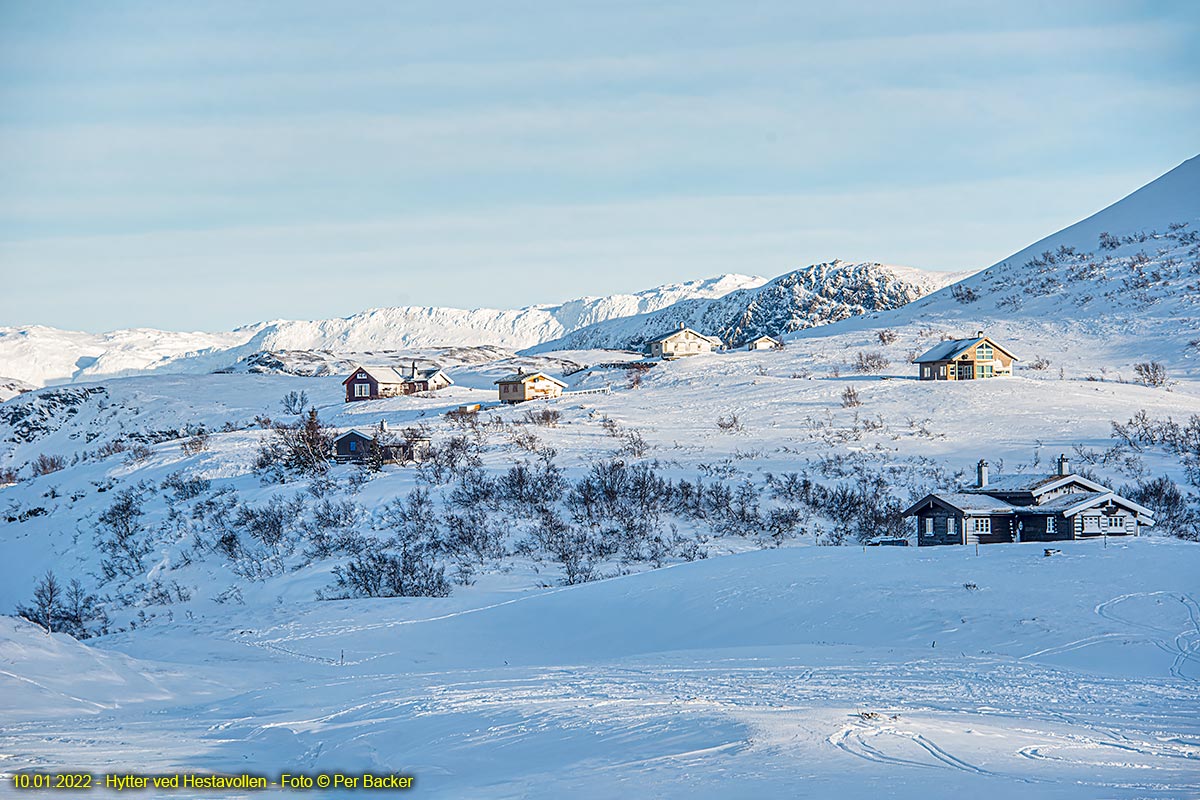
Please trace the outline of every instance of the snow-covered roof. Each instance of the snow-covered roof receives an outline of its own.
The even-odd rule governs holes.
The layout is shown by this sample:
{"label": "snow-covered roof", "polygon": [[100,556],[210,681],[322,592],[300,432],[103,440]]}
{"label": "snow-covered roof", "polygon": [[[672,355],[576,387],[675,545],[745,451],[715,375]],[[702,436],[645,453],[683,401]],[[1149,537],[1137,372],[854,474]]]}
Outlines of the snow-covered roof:
{"label": "snow-covered roof", "polygon": [[1037,496],[1069,484],[1076,483],[1093,492],[1108,492],[1109,488],[1081,476],[1073,474],[1064,475],[1054,474],[1010,474],[990,479],[985,487],[970,487],[962,490],[971,493],[1017,493],[1028,492]]}
{"label": "snow-covered roof", "polygon": [[1014,513],[1014,507],[1005,502],[987,495],[956,492],[941,492],[928,495],[905,511],[905,515],[911,515],[934,499],[965,513],[1010,514]]}
{"label": "snow-covered roof", "polygon": [[1082,511],[1111,503],[1134,512],[1140,516],[1151,518],[1154,513],[1143,506],[1109,491],[1102,492],[1089,492],[1073,493],[1062,495],[1032,508],[1036,513],[1061,513],[1067,516],[1072,516]]}
{"label": "snow-covered roof", "polygon": [[500,384],[523,383],[539,377],[554,383],[566,389],[567,384],[544,373],[540,372],[526,373],[518,372],[495,381],[494,384]]}
{"label": "snow-covered roof", "polygon": [[662,342],[667,341],[677,336],[690,333],[696,336],[707,340],[713,344],[718,346],[723,345],[723,341],[718,337],[706,335],[687,327],[681,327],[649,339],[648,343]]}
{"label": "snow-covered roof", "polygon": [[336,442],[349,436],[355,434],[365,439],[372,440],[375,438],[375,434],[362,431],[362,430],[352,428],[336,436],[333,440]]}
{"label": "snow-covered roof", "polygon": [[976,336],[968,338],[943,341],[915,359],[912,363],[920,363],[937,362],[951,360],[977,344],[986,341],[994,348],[1000,350],[1013,359],[1019,360],[1015,355],[986,336]]}
{"label": "snow-covered roof", "polygon": [[[437,367],[420,368],[415,370],[411,367],[397,367],[389,365],[360,365],[353,372],[347,382],[360,372],[365,372],[379,384],[392,384],[403,383],[415,380],[420,381],[430,380],[444,371]],[[445,376],[449,382],[449,377]]]}

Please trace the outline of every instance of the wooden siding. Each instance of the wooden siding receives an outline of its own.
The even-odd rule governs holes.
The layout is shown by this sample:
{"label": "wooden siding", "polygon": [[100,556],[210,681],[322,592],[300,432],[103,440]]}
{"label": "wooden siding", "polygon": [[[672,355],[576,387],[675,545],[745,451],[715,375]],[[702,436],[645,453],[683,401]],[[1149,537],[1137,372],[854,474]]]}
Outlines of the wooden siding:
{"label": "wooden siding", "polygon": [[[962,516],[954,511],[938,506],[932,506],[916,514],[917,526],[917,533],[916,542],[918,546],[930,546],[962,544],[961,522]],[[927,520],[933,520],[932,533],[927,533]]]}

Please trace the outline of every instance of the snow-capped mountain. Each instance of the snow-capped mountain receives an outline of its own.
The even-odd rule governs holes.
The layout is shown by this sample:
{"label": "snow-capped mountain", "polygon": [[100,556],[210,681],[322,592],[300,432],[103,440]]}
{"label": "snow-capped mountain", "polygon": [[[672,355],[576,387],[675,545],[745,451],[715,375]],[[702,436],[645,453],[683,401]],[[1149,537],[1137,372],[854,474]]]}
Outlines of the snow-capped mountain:
{"label": "snow-capped mountain", "polygon": [[640,349],[650,338],[684,324],[709,335],[719,336],[726,344],[736,346],[763,335],[778,336],[806,328],[832,323],[855,316],[902,306],[960,279],[968,273],[933,272],[878,263],[847,263],[836,260],[789,272],[761,286],[742,289],[714,299],[686,299],[659,311],[597,323],[532,348],[531,352],[589,348]]}
{"label": "snow-capped mountain", "polygon": [[0,373],[39,386],[155,372],[200,373],[229,368],[240,360],[265,351],[329,350],[342,353],[421,348],[488,345],[515,350],[560,337],[570,331],[609,319],[652,312],[683,300],[721,297],[733,291],[763,285],[765,278],[730,274],[705,279],[668,284],[630,294],[580,298],[555,305],[536,305],[514,310],[441,308],[409,306],[371,309],[345,318],[310,321],[270,321],[219,333],[185,333],[136,328],[99,334],[61,330],[42,326],[0,328]]}

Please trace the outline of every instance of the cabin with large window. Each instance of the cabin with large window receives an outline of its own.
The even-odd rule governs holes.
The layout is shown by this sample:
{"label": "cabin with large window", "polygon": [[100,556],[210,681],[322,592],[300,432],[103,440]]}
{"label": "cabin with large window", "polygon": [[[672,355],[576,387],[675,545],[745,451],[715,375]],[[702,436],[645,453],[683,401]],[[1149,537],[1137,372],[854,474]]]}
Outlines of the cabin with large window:
{"label": "cabin with large window", "polygon": [[967,380],[1011,376],[1014,362],[1020,359],[980,331],[975,337],[943,341],[915,359],[913,363],[917,365],[919,380]]}
{"label": "cabin with large window", "polygon": [[346,402],[387,398],[443,389],[454,383],[439,367],[419,368],[414,360],[409,367],[377,366],[358,366],[344,382],[346,393]]}
{"label": "cabin with large window", "polygon": [[724,346],[723,342],[720,338],[703,334],[689,328],[681,322],[678,329],[651,339],[647,345],[647,352],[652,358],[671,359],[709,353]]}
{"label": "cabin with large window", "polygon": [[988,463],[982,460],[978,463],[976,485],[953,492],[940,492],[927,495],[904,512],[915,519],[917,546],[1011,542],[1046,542],[1120,535],[1138,535],[1142,528],[1154,525],[1153,512],[1092,480],[1070,473],[1068,460],[1064,454],[1058,459],[1056,473],[1048,475],[1008,475],[990,481]]}
{"label": "cabin with large window", "polygon": [[499,400],[503,403],[510,404],[539,399],[548,399],[561,396],[567,385],[563,382],[541,372],[527,373],[519,372],[496,381],[499,393]]}

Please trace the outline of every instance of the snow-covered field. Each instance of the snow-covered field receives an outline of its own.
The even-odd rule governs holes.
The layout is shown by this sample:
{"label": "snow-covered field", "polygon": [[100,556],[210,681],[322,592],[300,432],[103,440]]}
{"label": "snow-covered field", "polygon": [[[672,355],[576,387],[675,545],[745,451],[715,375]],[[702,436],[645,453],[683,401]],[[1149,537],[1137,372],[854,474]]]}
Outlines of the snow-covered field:
{"label": "snow-covered field", "polygon": [[[932,548],[832,546],[847,534],[832,516],[808,509],[772,534],[766,521],[788,505],[775,488],[787,472],[844,490],[876,478],[872,491],[898,504],[956,483],[985,457],[996,474],[1045,472],[1058,454],[1115,489],[1162,477],[1195,493],[1187,459],[1161,441],[1122,445],[1112,427],[1137,415],[1184,424],[1200,411],[1200,246],[1191,231],[1200,215],[1200,161],[1193,160],[1145,191],[957,285],[902,307],[794,333],[783,351],[722,353],[628,371],[629,352],[586,350],[517,355],[505,351],[410,349],[406,357],[441,360],[456,385],[436,394],[348,404],[332,366],[358,358],[347,351],[284,355],[319,377],[254,373],[248,361],[229,374],[148,374],[38,389],[0,402],[0,474],[20,481],[0,488],[0,612],[28,603],[47,569],[99,596],[108,632],[82,643],[0,616],[0,773],[29,769],[140,772],[404,771],[428,797],[919,797],[1184,798],[1200,796],[1200,545],[1163,536],[1066,543],[1050,558],[1035,544]],[[337,464],[322,479],[280,474],[257,462],[272,421],[298,421],[279,401],[295,391],[335,430],[420,427],[442,449],[457,441],[470,458],[445,475],[394,464],[377,473]],[[569,517],[569,497],[587,477],[620,463],[679,494],[701,484],[726,491],[740,524],[669,507],[644,531],[609,518],[596,535],[632,539],[573,572],[546,517]],[[430,494],[421,516],[447,540],[489,530],[489,547],[446,546],[449,597],[328,599],[337,571],[366,551],[391,551],[400,540],[391,503],[419,489]],[[919,383],[911,355],[982,328],[1022,358],[1011,379]],[[552,401],[499,408],[493,381],[519,367],[563,375],[572,393]],[[536,504],[478,494],[522,467],[561,477],[563,491]],[[106,517],[125,500],[132,505],[133,557],[107,548],[120,522]],[[1139,380],[1134,365],[1154,361],[1167,373],[1160,386]],[[473,424],[446,415],[468,402],[485,406]]]}
{"label": "snow-covered field", "polygon": [[722,557],[576,587],[526,591],[499,585],[450,598],[311,603],[283,601],[222,608],[210,619],[108,638],[99,652],[19,623],[4,622],[0,682],[6,696],[22,698],[0,733],[5,768],[250,772],[397,771],[415,776],[420,797],[913,796],[1184,798],[1200,793],[1200,608],[1196,608],[1200,548],[1180,542],[1139,540],[1067,544],[1061,555],[1046,559],[1038,547],[1011,545],[969,549],[789,548]]}

